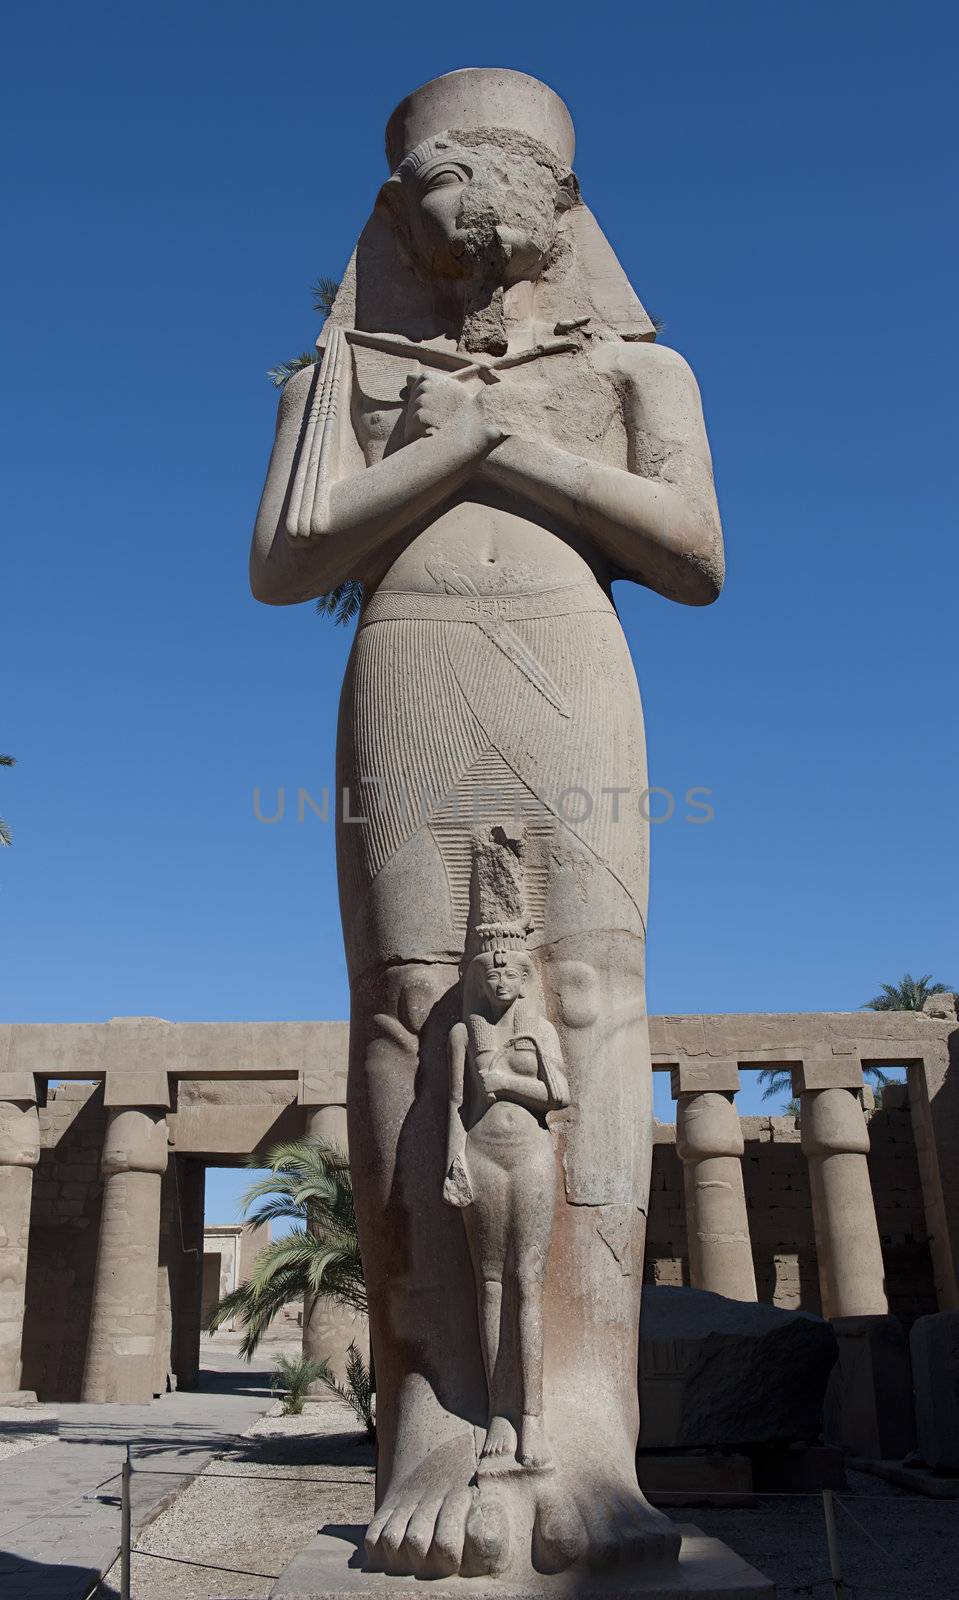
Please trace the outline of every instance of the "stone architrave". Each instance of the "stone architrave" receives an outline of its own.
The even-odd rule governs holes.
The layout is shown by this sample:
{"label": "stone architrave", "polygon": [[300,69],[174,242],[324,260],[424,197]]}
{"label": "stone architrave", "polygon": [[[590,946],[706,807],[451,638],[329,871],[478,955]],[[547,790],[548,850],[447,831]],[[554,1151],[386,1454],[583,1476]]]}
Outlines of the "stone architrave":
{"label": "stone architrave", "polygon": [[[681,604],[711,603],[723,582],[722,538],[698,388],[682,356],[662,346],[571,171],[575,135],[566,106],[544,83],[508,69],[465,69],[425,84],[400,104],[386,128],[389,170],[319,340],[322,360],[287,383],[254,536],[250,575],[255,596],[270,605],[306,601],[354,579],[363,583],[362,611],[341,697],[337,779],[340,900],[351,985],[349,1136],[377,1377],[378,1497],[365,1545],[370,1566],[412,1576],[500,1574],[513,1583],[569,1568],[676,1560],[679,1533],[644,1501],[636,1480],[638,1318],[652,1142],[651,1076],[644,992],[648,834],[644,733],[637,681],[609,588],[614,577],[631,579]],[[460,1059],[465,1083],[482,1071],[480,1043],[456,1033],[474,1017],[506,1032],[507,1078],[524,1055],[528,1088],[504,1090],[488,1129],[499,1123],[500,1211],[484,1201],[466,1226],[449,1198],[450,1087]],[[522,839],[526,961],[518,962],[525,1044],[488,983],[472,1011],[477,840]],[[496,1372],[490,1381],[477,1319],[477,1287],[493,1328],[499,1227],[529,1255],[503,1276]],[[530,1235],[516,1231],[523,1202],[518,1162],[532,1140],[543,1185]],[[551,1059],[569,1090],[531,1110]],[[480,1161],[469,1097],[457,1111]],[[531,1429],[537,1398],[541,1316],[542,1411]],[[484,1456],[511,1470],[477,1473]],[[493,1451],[493,1425],[510,1448]]]}
{"label": "stone architrave", "polygon": [[169,1158],[166,1113],[169,1103],[166,1072],[120,1072],[106,1075],[105,1100],[108,1116],[101,1157],[103,1192],[94,1290],[81,1395],[84,1402],[148,1403],[153,1394],[160,1222],[161,1180]]}
{"label": "stone architrave", "polygon": [[16,1072],[0,1076],[0,1405],[26,1404],[35,1400],[36,1394],[21,1389],[22,1347],[27,1263],[33,1177],[40,1151],[36,1089],[33,1074]]}
{"label": "stone architrave", "polygon": [[859,1095],[863,1081],[859,1057],[845,1056],[809,1059],[793,1069],[793,1091],[800,1099],[801,1148],[809,1163],[809,1175],[823,1315],[829,1318],[884,1316],[888,1310],[881,1245],[868,1168],[869,1135]]}
{"label": "stone architrave", "polygon": [[677,1105],[677,1151],[683,1163],[691,1286],[743,1301],[756,1301],[757,1293],[742,1172],[744,1138],[733,1098],[739,1087],[739,1071],[735,1062],[710,1061],[703,1063],[685,1063],[671,1070],[672,1093]]}

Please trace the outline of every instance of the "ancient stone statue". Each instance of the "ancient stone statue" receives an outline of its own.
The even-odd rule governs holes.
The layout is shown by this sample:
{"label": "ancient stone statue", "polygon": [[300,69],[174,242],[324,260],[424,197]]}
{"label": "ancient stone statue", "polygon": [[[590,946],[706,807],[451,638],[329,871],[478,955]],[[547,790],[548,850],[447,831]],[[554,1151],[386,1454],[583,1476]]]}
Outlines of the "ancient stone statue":
{"label": "ancient stone statue", "polygon": [[338,749],[340,897],[352,990],[349,1136],[378,1382],[378,1498],[366,1545],[371,1565],[415,1576],[502,1574],[518,1581],[571,1567],[675,1558],[678,1533],[642,1499],[636,1480],[638,1318],[651,1153],[651,1083],[644,992],[647,843],[644,735],[637,681],[609,591],[612,579],[629,578],[686,605],[712,602],[722,583],[721,534],[697,386],[683,358],[663,347],[576,185],[570,115],[550,88],[518,72],[472,68],[430,82],[399,105],[386,129],[389,170],[321,337],[322,363],[287,384],[252,548],[253,593],[273,605],[303,601],[359,577],[365,598],[342,695]]}

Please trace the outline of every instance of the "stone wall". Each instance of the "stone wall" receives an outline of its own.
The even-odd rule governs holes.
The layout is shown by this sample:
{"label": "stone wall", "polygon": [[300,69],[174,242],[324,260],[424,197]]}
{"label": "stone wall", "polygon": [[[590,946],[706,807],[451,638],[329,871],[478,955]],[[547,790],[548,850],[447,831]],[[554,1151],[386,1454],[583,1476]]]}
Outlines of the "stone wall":
{"label": "stone wall", "polygon": [[[799,1127],[792,1116],[742,1117],[744,1141],[743,1177],[759,1299],[786,1308],[821,1313],[821,1306],[807,1162],[801,1151]],[[918,1317],[938,1310],[912,1126],[905,1085],[886,1089],[886,1106],[868,1116],[870,1139],[869,1169],[879,1228],[891,1311],[909,1324]],[[676,1125],[656,1122],[654,1130],[654,1151],[644,1281],[660,1284],[689,1284],[689,1269],[682,1165],[676,1152]]]}

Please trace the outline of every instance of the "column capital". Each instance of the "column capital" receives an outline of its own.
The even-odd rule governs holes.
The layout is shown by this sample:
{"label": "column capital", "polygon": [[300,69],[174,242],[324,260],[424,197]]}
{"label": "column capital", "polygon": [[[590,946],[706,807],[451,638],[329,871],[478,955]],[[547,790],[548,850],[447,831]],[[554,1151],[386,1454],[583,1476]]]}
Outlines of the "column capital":
{"label": "column capital", "polygon": [[[7,1074],[0,1090],[0,1167],[19,1167],[36,1168],[40,1154],[39,1120],[32,1074]],[[15,1077],[30,1081],[19,1085],[8,1081]]]}
{"label": "column capital", "polygon": [[678,1100],[681,1095],[695,1094],[712,1091],[723,1093],[736,1093],[740,1087],[738,1064],[735,1060],[695,1057],[682,1060],[670,1069],[671,1097]]}
{"label": "column capital", "polygon": [[720,1157],[742,1157],[744,1150],[744,1139],[739,1116],[734,1105],[731,1093],[711,1090],[679,1097],[677,1113],[677,1152],[684,1163]]}
{"label": "column capital", "polygon": [[101,1172],[105,1178],[117,1173],[132,1172],[161,1174],[166,1170],[168,1158],[168,1133],[165,1113],[162,1107],[121,1105],[110,1108],[101,1155]]}

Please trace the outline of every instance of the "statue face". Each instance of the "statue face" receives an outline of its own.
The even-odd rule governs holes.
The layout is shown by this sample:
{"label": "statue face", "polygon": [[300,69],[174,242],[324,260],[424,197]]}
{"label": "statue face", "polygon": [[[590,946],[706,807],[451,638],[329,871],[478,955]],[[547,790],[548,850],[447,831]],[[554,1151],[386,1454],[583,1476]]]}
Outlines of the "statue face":
{"label": "statue face", "polygon": [[406,175],[400,185],[412,251],[421,267],[431,276],[509,284],[538,276],[554,243],[558,215],[569,199],[551,170],[526,153],[463,149],[437,140],[439,147],[415,173]]}
{"label": "statue face", "polygon": [[480,968],[482,987],[488,1000],[499,1005],[508,1005],[524,995],[528,971],[527,961],[522,956],[513,956],[506,952],[495,952],[477,958]]}

